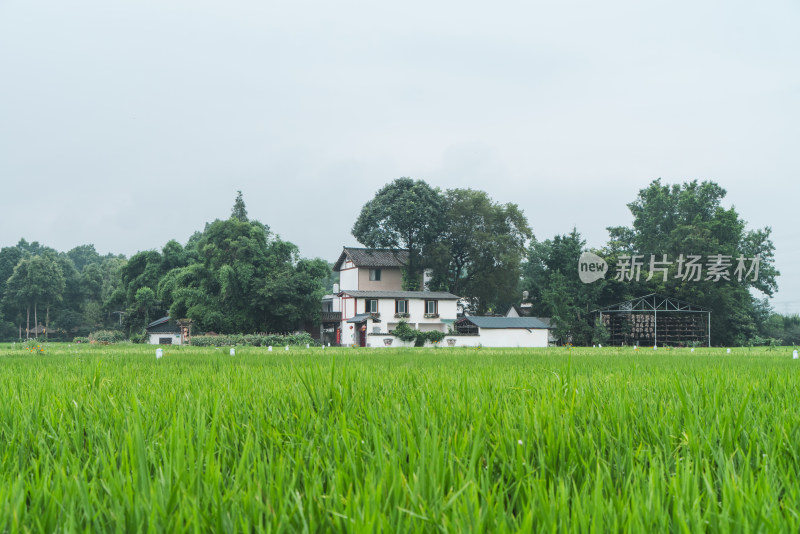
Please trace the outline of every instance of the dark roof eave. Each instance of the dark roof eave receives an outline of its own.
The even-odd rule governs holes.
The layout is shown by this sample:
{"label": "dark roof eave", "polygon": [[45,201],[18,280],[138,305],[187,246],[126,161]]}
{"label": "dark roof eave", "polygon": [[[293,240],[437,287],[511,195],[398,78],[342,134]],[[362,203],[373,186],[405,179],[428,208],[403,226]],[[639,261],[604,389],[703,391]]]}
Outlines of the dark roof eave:
{"label": "dark roof eave", "polygon": [[346,290],[341,292],[336,296],[349,296],[355,298],[375,298],[398,299],[417,299],[440,300],[458,300],[460,297],[448,292],[416,291],[372,291]]}

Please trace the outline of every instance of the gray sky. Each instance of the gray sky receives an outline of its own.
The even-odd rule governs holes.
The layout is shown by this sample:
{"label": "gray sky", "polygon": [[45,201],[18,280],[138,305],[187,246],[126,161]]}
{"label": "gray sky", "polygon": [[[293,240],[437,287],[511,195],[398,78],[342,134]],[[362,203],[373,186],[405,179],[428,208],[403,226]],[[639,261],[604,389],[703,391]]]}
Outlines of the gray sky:
{"label": "gray sky", "polygon": [[343,245],[356,244],[349,231],[362,205],[385,183],[405,175],[442,188],[467,187],[484,190],[497,202],[516,202],[525,212],[538,240],[578,228],[591,246],[601,247],[608,238],[604,227],[631,223],[626,205],[656,177],[673,184],[692,179],[716,181],[728,191],[726,206],[734,205],[751,229],[771,225],[781,277],[774,307],[779,312],[800,312],[800,237],[796,179],[800,170],[800,67],[800,5],[796,2],[420,2],[304,2],[171,0],[0,0],[0,177],[2,181],[0,246],[14,245],[22,236],[61,250],[92,242],[101,253],[159,249],[171,238],[184,242],[207,221],[228,217],[238,188],[243,191],[249,214],[299,246],[302,256],[335,260]]}

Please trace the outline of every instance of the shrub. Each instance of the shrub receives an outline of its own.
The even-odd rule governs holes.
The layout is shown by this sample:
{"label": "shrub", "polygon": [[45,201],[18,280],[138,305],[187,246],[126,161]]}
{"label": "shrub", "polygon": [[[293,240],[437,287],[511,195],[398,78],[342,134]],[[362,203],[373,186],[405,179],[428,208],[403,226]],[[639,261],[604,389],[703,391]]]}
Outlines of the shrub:
{"label": "shrub", "polygon": [[124,334],[120,331],[112,330],[99,330],[89,334],[88,338],[91,343],[114,343],[125,340]]}
{"label": "shrub", "polygon": [[392,334],[402,341],[407,342],[414,341],[416,342],[418,331],[410,327],[408,323],[404,321],[400,321],[398,325],[392,332]]}
{"label": "shrub", "polygon": [[424,332],[412,328],[404,321],[400,321],[397,327],[392,332],[392,334],[402,341],[407,342],[413,341],[415,347],[423,347],[426,341],[433,343],[441,342],[445,338],[445,333],[437,330]]}
{"label": "shrub", "polygon": [[317,344],[308,332],[300,332],[293,334],[237,334],[206,336],[200,335],[191,337],[191,345],[196,346],[255,346],[259,347],[272,346],[281,346],[290,345],[294,346],[315,345]]}
{"label": "shrub", "polygon": [[437,330],[425,332],[425,335],[428,341],[432,343],[438,343],[442,341],[445,337],[445,333]]}

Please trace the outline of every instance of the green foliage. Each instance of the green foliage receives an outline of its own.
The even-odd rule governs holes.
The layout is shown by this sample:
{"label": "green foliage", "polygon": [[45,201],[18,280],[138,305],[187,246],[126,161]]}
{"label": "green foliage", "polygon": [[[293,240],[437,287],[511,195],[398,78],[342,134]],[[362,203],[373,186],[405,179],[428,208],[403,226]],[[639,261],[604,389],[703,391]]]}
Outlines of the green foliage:
{"label": "green foliage", "polygon": [[231,217],[236,219],[242,222],[247,222],[248,218],[246,208],[241,190],[238,190],[234,205],[231,211]]}
{"label": "green foliage", "polygon": [[490,311],[503,312],[512,304],[518,301],[521,262],[524,256],[526,243],[533,235],[524,215],[516,204],[499,204],[491,200],[485,192],[468,189],[451,189],[444,194],[443,202],[447,224],[441,237],[426,248],[427,263],[433,268],[434,276],[431,285],[433,289],[448,291],[469,301],[469,311],[475,314],[484,314]]}
{"label": "green foliage", "polygon": [[533,236],[526,219],[516,204],[499,204],[491,200],[485,192],[468,189],[451,189],[443,194],[423,181],[401,178],[383,187],[362,209],[352,231],[358,241],[368,247],[379,248],[408,249],[410,262],[403,271],[403,289],[419,290],[423,267],[432,269],[433,277],[428,288],[450,292],[463,297],[470,303],[470,311],[477,313],[505,309],[516,300],[519,287],[520,269],[526,241]]}
{"label": "green foliage", "polygon": [[102,259],[92,244],[76,246],[65,254],[71,261],[77,271],[82,272],[86,266],[101,264]]}
{"label": "green foliage", "polygon": [[427,532],[443,530],[450,532],[799,532],[800,414],[790,408],[796,399],[796,366],[789,352],[703,350],[663,352],[572,349],[510,350],[372,350],[367,358],[349,348],[268,353],[264,348],[243,348],[230,358],[227,349],[164,346],[164,358],[155,360],[152,346],[47,345],[44,358],[0,347],[0,422],[4,448],[0,460],[0,532],[202,531],[207,532]]}
{"label": "green foliage", "polygon": [[438,343],[444,339],[446,333],[439,331],[421,331],[413,328],[405,321],[401,320],[391,333],[396,337],[402,341],[407,342],[413,341],[415,347],[420,347],[424,346],[425,342]]}
{"label": "green foliage", "polygon": [[46,308],[46,324],[49,320],[49,309],[51,305],[62,300],[66,284],[63,269],[55,253],[45,249],[40,255],[28,256],[23,256],[17,264],[7,282],[5,299],[9,302],[15,304],[20,308],[26,308],[26,331],[30,333],[30,312],[33,307],[34,319],[34,327],[38,325],[38,304],[44,304]]}
{"label": "green foliage", "polygon": [[[578,232],[531,244],[523,271],[523,288],[529,291],[535,315],[552,317],[556,326],[555,335],[563,341],[581,345],[594,341],[592,310],[652,293],[658,293],[712,309],[711,335],[714,345],[744,345],[755,335],[765,333],[765,323],[770,317],[769,304],[757,299],[750,290],[757,290],[768,296],[775,292],[777,272],[774,268],[774,247],[770,239],[770,228],[750,231],[734,209],[721,207],[726,191],[713,182],[688,182],[681,185],[666,185],[657,180],[640,191],[636,199],[628,205],[633,217],[633,226],[609,228],[609,242],[603,250],[592,251],[608,260],[609,272],[605,279],[591,284],[580,283],[577,271],[578,259],[586,247]],[[686,281],[677,276],[677,257],[694,253],[704,258],[718,254],[731,256],[735,262],[740,255],[750,258],[760,254],[761,264],[758,280]],[[648,266],[643,267],[639,282],[614,280],[619,257],[640,254],[648,262],[651,254],[660,259],[665,254],[673,263],[666,277],[658,274],[646,281]]]}
{"label": "green foliage", "polygon": [[603,323],[599,317],[595,320],[594,330],[592,336],[592,340],[593,344],[607,344],[610,338],[610,334],[607,327]]}
{"label": "green foliage", "polygon": [[602,281],[590,285],[581,283],[577,275],[577,267],[580,255],[585,249],[585,242],[576,228],[569,234],[556,236],[552,239],[541,242],[533,241],[528,250],[527,262],[524,267],[522,285],[529,292],[534,316],[551,318],[554,325],[553,335],[563,344],[587,345],[592,343],[594,319],[589,312],[597,307],[602,292],[608,282]]}
{"label": "green foliage", "polygon": [[409,251],[409,259],[403,279],[404,290],[419,290],[423,265],[423,249],[439,239],[447,223],[444,217],[443,200],[438,190],[431,187],[424,181],[407,178],[399,178],[381,188],[372,199],[364,205],[352,229],[353,236],[365,246],[375,248],[405,249]]}
{"label": "green foliage", "polygon": [[161,280],[158,291],[164,305],[168,306],[170,316],[191,318],[200,330],[228,333],[260,331],[289,331],[319,320],[320,300],[324,292],[324,281],[329,277],[330,268],[326,261],[301,259],[296,246],[271,235],[267,227],[256,221],[243,221],[232,218],[224,221],[218,220],[208,224],[194,245],[199,261],[182,268],[172,269]]}
{"label": "green foliage", "polygon": [[399,323],[391,333],[395,336],[402,341],[407,342],[416,341],[417,337],[420,332],[418,330],[414,329],[405,321],[401,320]]}
{"label": "green foliage", "polygon": [[440,343],[445,337],[445,333],[440,331],[434,330],[424,332],[427,341],[434,343]]}
{"label": "green foliage", "polygon": [[238,334],[209,336],[205,335],[201,336],[192,336],[190,345],[199,347],[220,346],[246,346],[265,347],[272,346],[277,347],[288,346],[303,346],[307,345],[315,346],[319,344],[306,332],[301,332],[292,334]]}
{"label": "green foliage", "polygon": [[116,330],[99,330],[101,331],[96,331],[89,334],[88,338],[91,343],[117,343],[125,340],[126,338],[123,332]]}
{"label": "green foliage", "polygon": [[612,277],[617,258],[632,251],[649,258],[652,253],[659,258],[665,253],[674,261],[681,254],[695,254],[704,257],[719,254],[731,256],[734,261],[741,255],[752,257],[758,254],[761,258],[758,281],[746,280],[694,281],[685,281],[676,276],[678,264],[671,265],[666,281],[659,275],[648,282],[643,280],[638,284],[611,283],[611,287],[617,289],[616,299],[621,302],[621,291],[638,289],[639,296],[653,291],[712,309],[712,343],[727,345],[742,345],[757,332],[758,301],[749,290],[757,290],[769,296],[776,290],[778,273],[774,267],[774,246],[770,239],[771,228],[748,231],[745,223],[734,209],[721,207],[726,191],[715,183],[691,181],[680,185],[667,185],[656,179],[647,188],[640,190],[636,200],[628,205],[634,219],[632,228],[618,227],[609,229],[611,240],[604,255],[609,262]]}
{"label": "green foliage", "polygon": [[783,315],[776,313],[769,313],[765,319],[761,322],[759,338],[764,339],[782,339],[788,344],[793,345],[800,344],[800,315],[795,314],[791,315]]}

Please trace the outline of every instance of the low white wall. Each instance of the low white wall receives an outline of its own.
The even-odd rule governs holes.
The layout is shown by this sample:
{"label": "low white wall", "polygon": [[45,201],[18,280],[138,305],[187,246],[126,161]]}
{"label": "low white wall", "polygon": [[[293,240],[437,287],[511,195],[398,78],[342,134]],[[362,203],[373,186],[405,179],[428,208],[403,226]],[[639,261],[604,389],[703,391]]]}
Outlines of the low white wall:
{"label": "low white wall", "polygon": [[544,329],[479,329],[479,337],[481,340],[481,345],[485,347],[548,347],[548,330]]}
{"label": "low white wall", "polygon": [[[481,329],[478,336],[448,335],[437,345],[441,347],[482,347],[505,348],[522,347],[531,348],[548,346],[548,330],[542,329],[533,329],[529,331],[525,329]],[[397,348],[402,347],[414,347],[414,341],[406,342],[402,341],[391,334],[373,334],[367,336],[367,346],[376,348],[383,347]],[[424,346],[429,347],[434,345],[427,341]]]}
{"label": "low white wall", "polygon": [[181,339],[180,334],[164,333],[156,334],[158,333],[150,334],[150,339],[149,343],[156,345],[160,344],[160,338],[171,338],[173,345],[181,345]]}
{"label": "low white wall", "polygon": [[[391,334],[374,334],[367,337],[367,346],[375,348],[403,348],[414,347],[414,341],[405,342]],[[436,346],[446,347],[451,346],[476,346],[478,345],[464,345],[457,341],[467,337],[477,339],[477,336],[447,336],[439,343]],[[435,345],[427,341],[424,347],[432,347]],[[448,342],[449,339],[453,341]]]}

